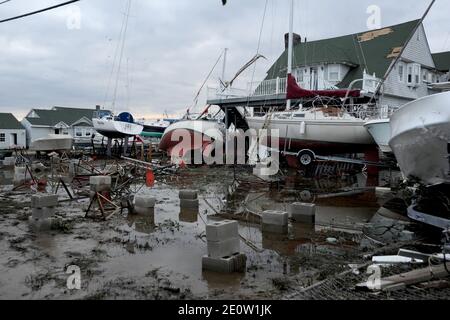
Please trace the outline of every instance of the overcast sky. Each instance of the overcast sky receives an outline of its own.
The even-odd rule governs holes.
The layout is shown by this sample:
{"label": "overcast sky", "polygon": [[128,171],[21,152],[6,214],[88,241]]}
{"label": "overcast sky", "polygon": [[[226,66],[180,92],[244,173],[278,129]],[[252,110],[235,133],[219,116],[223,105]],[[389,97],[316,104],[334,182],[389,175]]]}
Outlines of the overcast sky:
{"label": "overcast sky", "polygon": [[[182,113],[190,106],[196,93],[224,48],[229,48],[227,75],[228,79],[257,52],[265,0],[228,0],[227,6],[222,6],[221,0],[133,0],[117,94],[116,111],[130,110],[137,116],[156,117],[166,111],[170,114]],[[110,108],[116,76],[110,77],[127,0],[82,0],[76,4],[27,18],[0,24],[0,112],[12,112],[20,119],[32,108],[49,108],[53,106],[94,107],[97,103]],[[378,0],[295,0],[295,31],[310,40],[325,38],[367,30],[367,7],[374,4],[381,8],[381,25],[386,26],[419,18],[429,4],[429,0],[404,1]],[[255,69],[249,69],[235,85],[246,87],[246,81],[259,80],[284,49],[283,35],[288,29],[288,14],[289,0],[269,0],[262,35],[260,51],[268,60],[259,62]],[[424,24],[433,53],[450,50],[450,26],[448,22],[449,0],[438,0]],[[65,0],[13,0],[0,5],[0,20],[62,2]],[[222,64],[220,63],[208,84],[213,87],[221,74]],[[204,106],[206,97],[203,93],[197,108]],[[77,12],[81,12],[80,29],[77,20]]]}

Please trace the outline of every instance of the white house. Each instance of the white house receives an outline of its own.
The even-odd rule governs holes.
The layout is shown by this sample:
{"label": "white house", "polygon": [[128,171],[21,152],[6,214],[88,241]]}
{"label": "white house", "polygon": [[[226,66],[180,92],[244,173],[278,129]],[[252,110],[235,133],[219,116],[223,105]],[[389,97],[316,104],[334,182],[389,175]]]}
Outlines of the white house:
{"label": "white house", "polygon": [[[382,104],[394,107],[399,106],[416,99],[433,93],[429,88],[429,84],[443,81],[447,72],[436,66],[434,57],[431,52],[424,27],[418,19],[409,22],[374,30],[327,39],[305,42],[300,40],[294,47],[294,57],[293,74],[300,86],[306,89],[315,90],[340,88],[345,89],[349,87],[363,89],[369,96],[378,87],[376,82],[388,76],[382,88],[380,97]],[[287,69],[287,49],[268,71],[266,81],[273,79],[286,77]],[[441,56],[441,60],[446,58]]]}
{"label": "white house", "polygon": [[22,125],[26,128],[27,134],[27,144],[28,146],[37,139],[46,137],[50,134],[70,135],[75,138],[75,143],[89,143],[91,140],[92,134],[96,133],[93,127],[92,120],[94,113],[98,109],[67,108],[65,107],[54,107],[50,110],[32,109],[22,121]]}
{"label": "white house", "polygon": [[10,113],[0,113],[0,150],[12,149],[17,148],[26,148],[26,130],[16,118]]}

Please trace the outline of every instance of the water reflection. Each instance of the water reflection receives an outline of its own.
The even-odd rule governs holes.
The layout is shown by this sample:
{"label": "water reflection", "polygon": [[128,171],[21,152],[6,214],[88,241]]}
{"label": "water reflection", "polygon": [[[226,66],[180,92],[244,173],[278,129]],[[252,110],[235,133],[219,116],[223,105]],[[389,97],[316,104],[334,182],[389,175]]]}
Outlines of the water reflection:
{"label": "water reflection", "polygon": [[151,213],[150,211],[147,215],[128,215],[127,219],[128,221],[128,225],[137,232],[145,234],[150,234],[154,232],[155,228],[155,216],[154,209],[151,209]]}
{"label": "water reflection", "polygon": [[180,222],[191,223],[196,223],[198,222],[199,208],[182,208],[180,209],[179,220]]}

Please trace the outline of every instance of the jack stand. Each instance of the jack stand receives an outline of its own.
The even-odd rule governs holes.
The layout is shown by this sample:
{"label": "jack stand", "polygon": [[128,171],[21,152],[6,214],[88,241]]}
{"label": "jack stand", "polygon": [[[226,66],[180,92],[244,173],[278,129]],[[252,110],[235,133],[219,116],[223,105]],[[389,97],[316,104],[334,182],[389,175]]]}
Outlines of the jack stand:
{"label": "jack stand", "polygon": [[54,194],[57,194],[59,190],[60,185],[62,185],[66,192],[70,198],[70,202],[71,201],[75,200],[68,188],[66,184],[62,178],[58,178],[60,179],[58,180]]}
{"label": "jack stand", "polygon": [[[26,168],[24,179],[24,182],[13,188],[13,191],[17,191],[30,188],[32,184],[33,185],[37,186],[37,184],[38,184],[31,170],[29,165],[28,164],[24,167]],[[27,182],[27,175],[28,173],[30,177],[32,182]]]}
{"label": "jack stand", "polygon": [[[102,194],[100,192],[96,192],[94,196],[93,196],[91,200],[88,208],[86,212],[85,218],[95,218],[99,217],[98,215],[90,216],[89,213],[94,205],[96,201],[100,210],[102,219],[105,221],[109,219],[115,214],[121,210],[121,208],[114,203],[109,199],[105,196],[109,196],[109,192]],[[108,216],[106,213],[107,211],[112,211]],[[110,205],[109,209],[108,207],[107,209],[106,205]],[[95,210],[91,210],[94,212],[95,214]]]}

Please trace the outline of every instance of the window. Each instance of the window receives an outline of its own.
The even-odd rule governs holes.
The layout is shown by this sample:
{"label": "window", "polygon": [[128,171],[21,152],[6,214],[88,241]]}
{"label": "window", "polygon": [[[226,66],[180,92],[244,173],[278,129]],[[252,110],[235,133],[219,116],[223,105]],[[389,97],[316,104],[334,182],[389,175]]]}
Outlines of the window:
{"label": "window", "polygon": [[328,80],[331,81],[339,81],[340,79],[340,67],[337,65],[329,65],[328,68]]}
{"label": "window", "polygon": [[304,80],[304,76],[303,69],[298,69],[296,73],[297,73],[297,82],[303,82]]}
{"label": "window", "polygon": [[399,74],[399,81],[402,82],[404,81],[404,65],[401,64],[401,66],[400,64],[398,70]]}
{"label": "window", "polygon": [[427,70],[424,69],[422,72],[422,78],[423,82],[427,82],[428,80],[428,74]]}
{"label": "window", "polygon": [[91,130],[87,129],[85,131],[85,136],[90,137],[91,135]]}
{"label": "window", "polygon": [[0,142],[4,142],[2,143],[6,142],[6,137],[5,133],[0,133]]}
{"label": "window", "polygon": [[305,118],[305,114],[295,114],[294,117],[297,118]]}
{"label": "window", "polygon": [[411,66],[408,67],[408,71],[407,80],[408,84],[412,84],[413,80],[413,67]]}
{"label": "window", "polygon": [[420,76],[421,66],[416,64],[415,66],[414,64],[414,76],[415,84],[419,84],[421,83]]}
{"label": "window", "polygon": [[75,132],[76,137],[82,137],[83,135],[82,129],[81,128],[77,128],[76,127]]}

